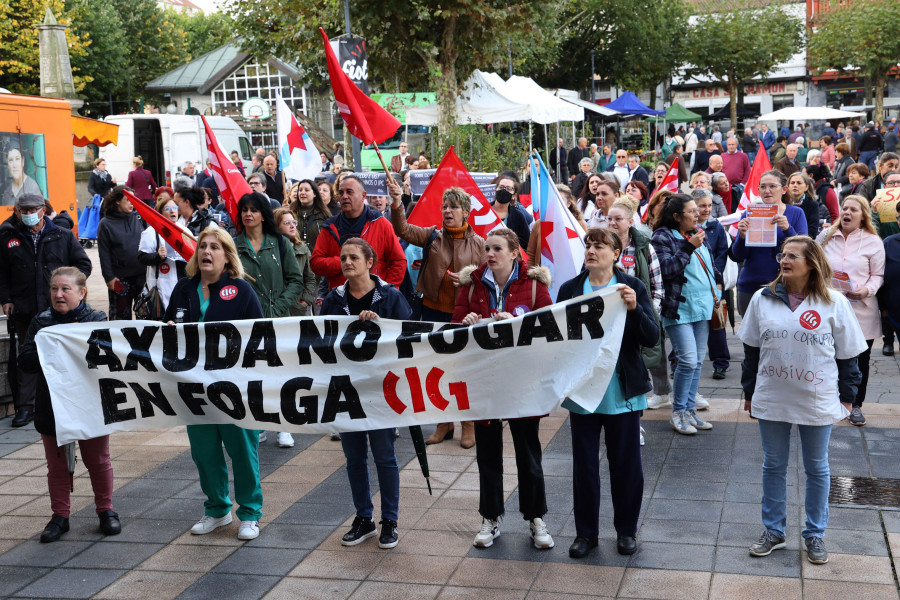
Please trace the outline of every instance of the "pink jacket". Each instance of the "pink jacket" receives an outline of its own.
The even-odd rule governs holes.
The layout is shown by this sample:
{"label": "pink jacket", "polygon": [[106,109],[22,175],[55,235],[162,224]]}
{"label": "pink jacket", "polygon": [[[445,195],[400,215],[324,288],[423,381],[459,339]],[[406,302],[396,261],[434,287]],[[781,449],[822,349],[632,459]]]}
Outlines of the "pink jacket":
{"label": "pink jacket", "polygon": [[833,171],[836,159],[834,144],[830,144],[821,149],[821,163],[826,165],[829,169]]}
{"label": "pink jacket", "polygon": [[[868,289],[868,296],[860,301],[851,301],[851,305],[858,320],[866,340],[877,339],[881,334],[881,319],[875,294],[882,285],[885,268],[885,255],[883,243],[879,236],[860,229],[854,230],[846,239],[840,226],[824,247],[825,254],[834,270],[844,272],[848,274],[855,290],[859,291],[864,287]],[[818,236],[817,241],[821,244],[827,233],[827,229]]]}

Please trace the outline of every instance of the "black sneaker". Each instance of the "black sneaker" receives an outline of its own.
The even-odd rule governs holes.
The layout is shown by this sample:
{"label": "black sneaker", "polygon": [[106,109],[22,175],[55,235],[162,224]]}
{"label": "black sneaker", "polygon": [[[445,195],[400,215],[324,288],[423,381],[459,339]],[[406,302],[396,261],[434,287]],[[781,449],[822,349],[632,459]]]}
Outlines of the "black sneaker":
{"label": "black sneaker", "polygon": [[849,417],[849,421],[852,425],[859,426],[864,426],[866,423],[866,419],[863,414],[859,406],[853,406],[851,413]]}
{"label": "black sneaker", "polygon": [[371,518],[362,517],[357,515],[354,520],[349,532],[343,536],[340,543],[345,546],[354,546],[371,537],[375,536],[377,532],[375,524]]}
{"label": "black sneaker", "polygon": [[819,537],[810,537],[805,540],[807,551],[807,556],[810,563],[815,564],[824,564],[828,562],[828,553],[825,547],[823,538]]}
{"label": "black sneaker", "polygon": [[714,372],[712,376],[713,380],[724,380],[726,377],[726,369],[721,367],[714,367]]}
{"label": "black sneaker", "polygon": [[889,344],[885,343],[882,352],[884,356],[894,356],[893,342],[889,346]]}
{"label": "black sneaker", "polygon": [[383,518],[380,522],[381,528],[381,532],[379,538],[379,548],[386,549],[394,548],[398,543],[398,535],[397,522]]}

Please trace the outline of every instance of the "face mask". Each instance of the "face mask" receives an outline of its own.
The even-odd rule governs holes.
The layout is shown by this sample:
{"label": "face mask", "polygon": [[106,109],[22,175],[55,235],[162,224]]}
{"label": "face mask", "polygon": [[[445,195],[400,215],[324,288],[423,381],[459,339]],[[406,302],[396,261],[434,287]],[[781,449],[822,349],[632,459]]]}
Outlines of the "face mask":
{"label": "face mask", "polygon": [[502,204],[509,204],[512,200],[512,193],[507,190],[500,189],[496,191],[495,196],[496,201]]}
{"label": "face mask", "polygon": [[21,217],[23,224],[29,227],[33,227],[39,223],[41,219],[39,213],[33,213],[31,214],[23,214]]}

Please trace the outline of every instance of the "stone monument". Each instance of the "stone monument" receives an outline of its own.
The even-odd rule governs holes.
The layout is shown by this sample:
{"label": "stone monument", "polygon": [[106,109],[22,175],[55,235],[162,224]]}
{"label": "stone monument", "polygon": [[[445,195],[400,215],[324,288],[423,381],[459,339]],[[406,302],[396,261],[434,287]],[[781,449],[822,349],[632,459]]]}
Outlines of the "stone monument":
{"label": "stone monument", "polygon": [[48,6],[43,23],[37,26],[39,33],[40,63],[40,96],[64,99],[70,101],[72,114],[76,115],[78,110],[84,103],[76,94],[71,66],[65,34],[67,26],[59,24]]}

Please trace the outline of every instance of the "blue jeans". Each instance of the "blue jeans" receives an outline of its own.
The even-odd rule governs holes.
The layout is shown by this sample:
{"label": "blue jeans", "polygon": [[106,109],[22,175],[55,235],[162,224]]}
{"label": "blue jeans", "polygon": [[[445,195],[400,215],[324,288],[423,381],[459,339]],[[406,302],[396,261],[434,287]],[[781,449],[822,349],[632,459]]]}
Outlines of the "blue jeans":
{"label": "blue jeans", "polygon": [[[789,459],[791,423],[758,419],[764,454],[762,481],[763,494],[762,501],[762,521],[768,531],[784,538],[787,513],[787,467]],[[816,426],[798,425],[803,462],[807,480],[805,494],[806,526],[801,535],[805,538],[814,537],[824,537],[829,512],[828,499],[830,488],[830,472],[828,460],[828,447],[832,425]]]}
{"label": "blue jeans", "polygon": [[864,151],[859,153],[859,163],[865,164],[872,171],[874,170],[875,166],[876,159],[878,155],[878,151]]}
{"label": "blue jeans", "polygon": [[665,328],[667,335],[671,341],[677,362],[677,366],[674,371],[673,386],[673,412],[681,412],[694,409],[699,383],[702,366],[705,358],[709,326],[709,321],[699,321],[697,322],[672,325]]}
{"label": "blue jeans", "polygon": [[347,462],[347,471],[354,504],[358,517],[373,518],[373,508],[369,483],[369,474],[367,462],[368,447],[370,443],[376,467],[381,496],[381,518],[398,521],[399,495],[399,470],[394,449],[394,428],[377,430],[341,433],[341,442]]}

